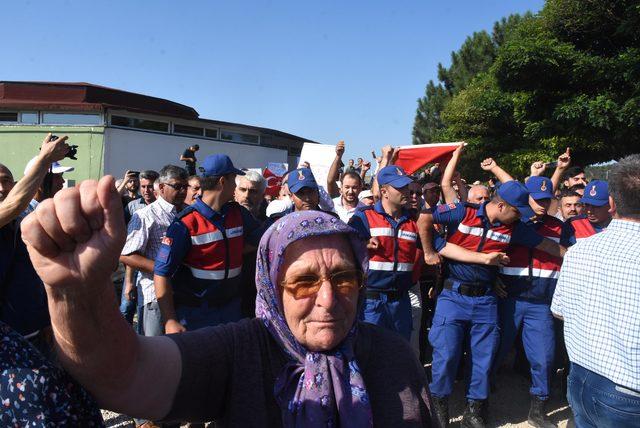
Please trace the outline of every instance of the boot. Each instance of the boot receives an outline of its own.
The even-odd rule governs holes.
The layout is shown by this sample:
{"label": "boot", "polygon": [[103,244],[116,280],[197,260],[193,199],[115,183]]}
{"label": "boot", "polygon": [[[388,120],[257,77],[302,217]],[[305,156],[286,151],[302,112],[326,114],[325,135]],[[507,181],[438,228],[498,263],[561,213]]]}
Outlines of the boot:
{"label": "boot", "polygon": [[463,418],[461,424],[462,427],[471,428],[486,428],[485,401],[479,400],[468,400],[466,409],[463,414]]}
{"label": "boot", "polygon": [[433,409],[436,418],[440,427],[445,428],[449,428],[449,416],[448,401],[448,397],[440,397],[432,396],[433,405]]}
{"label": "boot", "polygon": [[548,419],[546,414],[545,407],[546,402],[542,400],[536,396],[532,396],[530,410],[528,416],[528,422],[532,427],[539,428],[555,428],[558,426],[553,423]]}

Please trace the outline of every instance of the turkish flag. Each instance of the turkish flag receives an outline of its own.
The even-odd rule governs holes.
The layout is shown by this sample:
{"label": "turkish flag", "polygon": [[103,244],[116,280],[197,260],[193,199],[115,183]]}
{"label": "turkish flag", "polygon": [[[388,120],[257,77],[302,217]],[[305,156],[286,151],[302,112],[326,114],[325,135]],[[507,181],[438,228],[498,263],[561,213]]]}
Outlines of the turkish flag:
{"label": "turkish flag", "polygon": [[278,176],[268,168],[265,168],[263,175],[267,182],[267,186],[265,190],[265,194],[274,197],[274,198],[278,196],[280,189],[282,185],[282,177]]}
{"label": "turkish flag", "polygon": [[451,143],[441,143],[414,145],[400,147],[397,159],[394,164],[404,169],[407,174],[412,174],[429,163],[439,163],[442,170],[451,158],[454,150],[464,142],[453,142]]}

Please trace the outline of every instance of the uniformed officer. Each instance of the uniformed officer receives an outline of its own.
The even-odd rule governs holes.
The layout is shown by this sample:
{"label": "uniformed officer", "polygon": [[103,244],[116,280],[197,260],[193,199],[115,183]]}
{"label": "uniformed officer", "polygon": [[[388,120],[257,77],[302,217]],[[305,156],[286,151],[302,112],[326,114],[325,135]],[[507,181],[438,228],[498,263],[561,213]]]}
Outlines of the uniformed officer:
{"label": "uniformed officer", "polygon": [[606,228],[612,219],[612,215],[610,211],[609,198],[608,183],[600,180],[593,180],[586,185],[583,197],[579,200],[583,205],[583,214],[570,218],[564,225],[560,242],[564,246],[568,247],[574,245],[580,239],[586,238],[602,231]]}
{"label": "uniformed officer", "polygon": [[[466,391],[467,405],[463,418],[463,426],[485,427],[485,402],[489,393],[489,374],[499,343],[497,300],[492,289],[498,271],[496,267],[450,261],[446,265],[444,288],[438,297],[429,340],[433,348],[432,381],[430,388],[434,401],[434,410],[441,425],[448,425],[448,398],[452,390],[465,339],[469,338],[470,378]],[[529,192],[524,185],[516,181],[509,181],[502,184],[491,201],[478,205],[467,203],[440,205],[433,213],[423,212],[419,219],[421,239],[425,250],[425,261],[431,264],[436,256],[430,245],[434,222],[448,227],[447,241],[476,252],[491,253],[506,250],[510,244],[519,244],[529,248],[535,248],[560,257],[563,252],[558,244],[537,234],[534,229],[519,220],[532,218],[534,214],[529,205]]]}
{"label": "uniformed officer", "polygon": [[413,284],[412,275],[418,243],[418,231],[416,223],[404,207],[409,199],[409,185],[413,180],[399,167],[391,165],[383,168],[377,173],[377,180],[380,187],[381,198],[374,206],[359,209],[352,217],[349,224],[359,232],[360,236],[369,241],[369,265],[367,275],[366,297],[362,315],[364,321],[394,330],[409,340],[412,328],[411,306],[408,291]]}
{"label": "uniformed officer", "polygon": [[[417,250],[421,245],[418,239],[418,230],[416,222],[405,207],[409,199],[409,185],[413,180],[399,167],[391,165],[380,169],[377,176],[381,198],[374,206],[361,208],[350,219],[349,224],[357,230],[362,238],[368,241],[369,263],[367,274],[367,285],[365,302],[361,316],[364,321],[394,330],[410,341],[412,326],[411,305],[408,290],[415,283],[412,279]],[[494,264],[499,262],[499,257],[486,257],[449,244],[437,235],[431,244],[443,255],[477,263]]]}
{"label": "uniformed officer", "polygon": [[247,246],[257,246],[262,230],[257,222],[247,209],[232,201],[235,189],[235,176],[245,174],[233,166],[229,156],[219,154],[206,157],[202,165],[203,175],[201,182],[202,196],[176,216],[169,228],[158,252],[154,267],[154,284],[157,298],[167,333],[174,333],[239,320],[241,316],[241,285],[242,256]]}
{"label": "uniformed officer", "polygon": [[[545,404],[549,396],[551,375],[554,362],[555,347],[554,320],[550,310],[550,306],[563,259],[538,250],[515,244],[509,247],[507,254],[511,260],[508,265],[500,267],[500,278],[506,289],[499,283],[496,288],[501,297],[507,297],[500,300],[498,306],[501,334],[500,345],[494,367],[494,373],[505,359],[520,330],[526,355],[530,364],[532,384],[530,389],[531,405],[528,420],[533,427],[550,428],[557,426],[546,417]],[[547,213],[553,197],[551,179],[540,176],[531,176],[525,185],[530,193],[530,205],[535,214],[531,223],[537,232],[544,237],[559,242],[563,222]]]}

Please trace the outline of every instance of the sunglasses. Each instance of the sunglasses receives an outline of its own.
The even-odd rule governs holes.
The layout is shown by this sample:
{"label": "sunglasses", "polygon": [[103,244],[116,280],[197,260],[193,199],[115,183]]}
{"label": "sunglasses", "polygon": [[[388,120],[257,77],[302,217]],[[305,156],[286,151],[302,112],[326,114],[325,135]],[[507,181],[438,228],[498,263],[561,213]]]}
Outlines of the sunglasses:
{"label": "sunglasses", "polygon": [[189,186],[185,184],[177,184],[165,183],[161,183],[168,186],[179,192],[180,191],[187,189]]}
{"label": "sunglasses", "polygon": [[295,299],[300,299],[316,295],[320,289],[324,281],[328,280],[336,292],[343,296],[350,296],[356,291],[362,288],[365,283],[365,275],[362,271],[356,270],[347,270],[333,273],[327,277],[323,277],[315,275],[301,275],[286,279],[281,282],[281,286]]}

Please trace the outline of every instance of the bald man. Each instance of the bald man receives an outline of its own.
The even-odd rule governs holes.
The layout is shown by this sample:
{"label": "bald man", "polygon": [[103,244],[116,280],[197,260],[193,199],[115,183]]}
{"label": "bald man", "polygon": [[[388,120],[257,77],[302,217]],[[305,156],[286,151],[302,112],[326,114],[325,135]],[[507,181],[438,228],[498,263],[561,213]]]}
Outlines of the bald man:
{"label": "bald man", "polygon": [[481,204],[490,200],[490,191],[486,186],[482,185],[472,185],[468,192],[467,201],[476,204]]}

